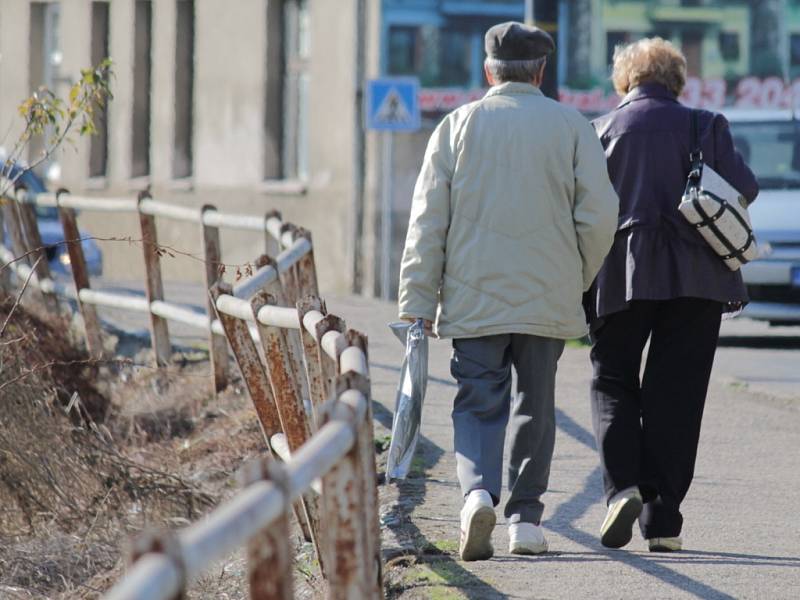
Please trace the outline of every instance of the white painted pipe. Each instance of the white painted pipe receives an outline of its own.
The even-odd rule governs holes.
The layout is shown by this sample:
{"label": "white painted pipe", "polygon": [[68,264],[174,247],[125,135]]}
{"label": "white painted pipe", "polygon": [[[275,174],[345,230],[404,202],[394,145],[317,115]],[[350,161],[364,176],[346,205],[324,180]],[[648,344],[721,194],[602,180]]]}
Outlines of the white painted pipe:
{"label": "white painted pipe", "polygon": [[351,371],[358,373],[365,376],[368,376],[368,368],[367,359],[363,351],[359,348],[355,346],[349,346],[342,351],[340,358],[340,371],[344,373]]}
{"label": "white painted pipe", "polygon": [[276,257],[276,261],[279,273],[283,273],[293,266],[306,254],[312,250],[311,243],[307,238],[299,238]]}
{"label": "white painted pipe", "polygon": [[79,295],[81,302],[94,305],[98,305],[146,313],[150,313],[150,306],[146,297],[120,294],[89,289],[81,289]]}
{"label": "white painted pipe", "polygon": [[291,454],[286,437],[284,433],[275,433],[270,439],[270,445],[273,450],[284,463],[289,462]]}
{"label": "white painted pipe", "polygon": [[181,591],[181,575],[176,565],[164,555],[156,554],[147,554],[138,560],[126,576],[106,594],[105,600],[168,600],[177,596]]}
{"label": "white painted pipe", "polygon": [[[262,325],[289,329],[300,329],[299,318],[296,309],[270,305],[265,305],[258,312],[258,320]],[[216,301],[217,310],[226,314],[251,323],[256,321],[250,303],[245,300],[223,293]]]}
{"label": "white painted pipe", "polygon": [[209,320],[208,316],[190,308],[169,302],[158,300],[160,301],[153,301],[150,305],[150,309],[153,314],[166,319],[174,320],[199,329],[208,330],[209,326]]}
{"label": "white painted pipe", "polygon": [[110,212],[128,212],[132,213],[137,211],[137,203],[135,199],[117,198],[108,198],[90,197],[74,196],[70,194],[62,194],[59,198],[58,205],[69,208],[85,211]]}
{"label": "white painted pipe", "polygon": [[280,273],[285,272],[293,266],[306,254],[311,250],[311,244],[307,239],[303,238],[298,240],[278,255],[275,260],[277,269],[269,264],[260,268],[251,276],[234,285],[233,295],[239,298],[247,299],[277,280]]}
{"label": "white painted pipe", "polygon": [[332,421],[322,427],[302,446],[294,453],[293,458],[286,466],[289,479],[292,500],[296,499],[310,487],[314,480],[324,475],[348,452],[355,442],[355,432],[350,424],[340,421]]}
{"label": "white painted pipe", "polygon": [[206,225],[213,227],[226,227],[236,229],[256,231],[265,231],[265,221],[263,217],[239,214],[228,214],[215,211],[207,211],[203,217],[202,222]]}
{"label": "white painted pipe", "polygon": [[259,309],[257,317],[259,322],[264,325],[286,329],[300,329],[299,317],[296,309],[287,307],[283,307],[271,305],[265,305]]}
{"label": "white painted pipe", "polygon": [[179,534],[179,539],[187,581],[194,581],[211,565],[247,543],[250,538],[262,529],[270,524],[283,513],[290,500],[284,497],[280,490],[271,482],[261,481],[250,485],[230,500],[212,512],[206,519],[188,527]]}
{"label": "white painted pipe", "polygon": [[220,320],[218,319],[214,319],[211,324],[211,329],[212,333],[220,335],[225,335],[225,331]]}
{"label": "white painted pipe", "polygon": [[324,352],[331,358],[335,360],[337,359],[340,352],[343,351],[346,346],[346,341],[344,335],[337,331],[329,331],[325,333],[320,341],[320,344]]}
{"label": "white painted pipe", "polygon": [[[270,440],[270,445],[273,450],[284,463],[290,462],[291,454],[286,437],[284,433],[276,433]],[[312,482],[311,487],[314,492],[320,495],[322,494],[322,482],[319,477]]]}
{"label": "white painted pipe", "polygon": [[272,217],[267,220],[266,225],[266,229],[275,240],[280,240],[281,236],[281,230],[283,223],[281,220],[276,217]]}
{"label": "white painted pipe", "polygon": [[218,297],[216,301],[216,309],[228,315],[250,322],[255,322],[255,318],[253,314],[251,305],[246,301],[227,294],[223,294]]}
{"label": "white painted pipe", "polygon": [[320,311],[313,310],[306,313],[303,318],[303,325],[307,332],[316,340],[316,325],[324,319],[324,315]]}
{"label": "white painted pipe", "polygon": [[233,295],[238,298],[247,299],[255,295],[258,291],[263,289],[278,279],[278,273],[274,267],[269,265],[260,268],[251,276],[238,282],[233,287]]}
{"label": "white painted pipe", "polygon": [[198,223],[201,222],[201,216],[200,209],[181,206],[167,203],[147,198],[139,202],[139,210],[145,214],[178,220]]}

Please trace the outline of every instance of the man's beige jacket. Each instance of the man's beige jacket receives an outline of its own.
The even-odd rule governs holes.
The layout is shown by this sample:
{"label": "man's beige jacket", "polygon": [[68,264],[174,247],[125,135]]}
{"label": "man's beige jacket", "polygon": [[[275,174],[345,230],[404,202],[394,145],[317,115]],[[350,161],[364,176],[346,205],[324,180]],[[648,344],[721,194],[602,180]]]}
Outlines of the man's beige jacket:
{"label": "man's beige jacket", "polygon": [[505,333],[519,333],[564,339],[584,336],[586,327],[581,301],[608,253],[616,231],[619,201],[609,180],[603,149],[590,123],[581,114],[544,96],[537,87],[523,83],[505,83],[491,88],[483,99],[459,108],[444,118],[431,136],[416,185],[400,275],[399,317],[435,320],[439,337],[463,338]]}

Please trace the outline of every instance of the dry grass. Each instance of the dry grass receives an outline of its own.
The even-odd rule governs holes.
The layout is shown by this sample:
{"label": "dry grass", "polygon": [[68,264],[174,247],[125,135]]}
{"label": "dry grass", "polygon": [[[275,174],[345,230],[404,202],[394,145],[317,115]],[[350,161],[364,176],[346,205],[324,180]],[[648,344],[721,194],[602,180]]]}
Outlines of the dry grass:
{"label": "dry grass", "polygon": [[[0,598],[96,598],[122,574],[124,549],[129,537],[146,528],[179,526],[195,520],[214,505],[227,486],[230,473],[244,456],[258,453],[259,433],[254,419],[218,419],[219,413],[203,407],[209,398],[191,368],[163,377],[145,369],[128,369],[101,393],[93,383],[113,375],[103,366],[84,363],[85,357],[64,340],[62,323],[41,321],[19,307],[14,313],[0,341]],[[201,432],[221,428],[230,444],[216,448]],[[11,302],[0,300],[0,322],[6,319]],[[198,461],[204,447],[212,448],[213,460]]]}

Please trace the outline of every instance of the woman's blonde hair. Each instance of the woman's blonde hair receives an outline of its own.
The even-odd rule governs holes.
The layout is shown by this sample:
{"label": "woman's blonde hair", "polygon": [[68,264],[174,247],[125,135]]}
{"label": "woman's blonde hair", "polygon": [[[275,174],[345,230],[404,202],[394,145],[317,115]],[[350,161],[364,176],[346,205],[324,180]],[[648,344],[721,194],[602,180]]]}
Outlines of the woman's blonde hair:
{"label": "woman's blonde hair", "polygon": [[625,95],[632,89],[644,83],[653,82],[664,85],[677,96],[681,94],[686,82],[687,63],[684,54],[670,42],[659,37],[645,38],[624,46],[617,46],[614,51],[612,81],[616,91],[621,95]]}

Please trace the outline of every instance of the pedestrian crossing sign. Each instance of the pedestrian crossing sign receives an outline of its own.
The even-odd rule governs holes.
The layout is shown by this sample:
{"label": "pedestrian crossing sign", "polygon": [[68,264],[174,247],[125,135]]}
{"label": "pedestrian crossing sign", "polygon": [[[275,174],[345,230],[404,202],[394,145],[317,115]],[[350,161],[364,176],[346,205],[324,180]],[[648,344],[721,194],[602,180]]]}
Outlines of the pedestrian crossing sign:
{"label": "pedestrian crossing sign", "polygon": [[367,129],[393,131],[415,131],[420,128],[419,91],[419,79],[408,77],[394,77],[371,80],[368,82],[366,99],[367,113]]}

